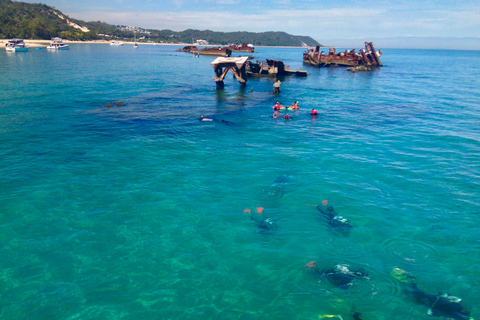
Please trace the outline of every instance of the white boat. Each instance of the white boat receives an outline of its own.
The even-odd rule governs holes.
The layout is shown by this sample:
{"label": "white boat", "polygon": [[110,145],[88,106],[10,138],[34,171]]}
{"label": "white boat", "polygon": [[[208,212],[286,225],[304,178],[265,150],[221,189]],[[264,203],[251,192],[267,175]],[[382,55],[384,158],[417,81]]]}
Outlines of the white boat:
{"label": "white boat", "polygon": [[9,52],[27,52],[29,48],[24,42],[24,40],[19,38],[15,38],[13,39],[8,41],[6,45],[6,51]]}
{"label": "white boat", "polygon": [[123,46],[124,44],[125,43],[120,41],[114,40],[109,44],[112,46]]}
{"label": "white boat", "polygon": [[49,46],[47,46],[47,49],[52,50],[69,50],[69,45],[63,43],[63,39],[61,38],[56,37],[54,38],[53,38]]}

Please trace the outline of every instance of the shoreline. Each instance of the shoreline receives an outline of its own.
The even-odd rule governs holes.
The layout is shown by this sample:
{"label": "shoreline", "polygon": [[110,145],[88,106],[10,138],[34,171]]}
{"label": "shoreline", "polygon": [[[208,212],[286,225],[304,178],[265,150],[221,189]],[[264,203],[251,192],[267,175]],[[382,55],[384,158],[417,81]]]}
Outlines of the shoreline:
{"label": "shoreline", "polygon": [[[66,44],[110,44],[111,40],[94,40],[84,41],[66,40],[62,40]],[[39,39],[38,40],[32,39],[24,39],[25,43],[30,46],[45,47],[50,44],[51,40],[47,40]],[[151,45],[156,46],[160,45],[177,46],[191,46],[196,44],[180,43],[155,43],[141,42],[137,42],[137,44],[142,45]],[[260,48],[308,48],[310,47],[298,46],[255,46],[255,48],[259,47]],[[10,39],[0,39],[0,45],[4,46]],[[130,44],[132,45],[136,42],[128,41],[121,41],[125,44]],[[215,47],[222,46],[224,45],[207,45],[203,47]]]}
{"label": "shoreline", "polygon": [[[64,44],[110,44],[112,40],[95,40],[83,41],[67,40],[63,39]],[[52,40],[48,40],[38,39],[39,40],[31,39],[23,39],[25,43],[30,46],[34,45],[41,46],[48,46]],[[137,44],[142,45],[159,45],[186,46],[191,44],[164,43],[158,43],[138,42],[137,40]],[[0,39],[0,44],[6,44],[10,39]],[[130,44],[132,45],[136,42],[130,41],[121,41],[125,44]]]}

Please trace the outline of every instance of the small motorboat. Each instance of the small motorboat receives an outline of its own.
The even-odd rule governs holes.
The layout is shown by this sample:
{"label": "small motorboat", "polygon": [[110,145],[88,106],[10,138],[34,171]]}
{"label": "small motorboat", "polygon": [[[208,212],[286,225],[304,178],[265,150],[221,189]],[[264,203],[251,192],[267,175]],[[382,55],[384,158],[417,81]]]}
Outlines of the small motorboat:
{"label": "small motorboat", "polygon": [[125,43],[117,40],[114,40],[110,42],[110,45],[113,46],[123,46],[124,44]]}
{"label": "small motorboat", "polygon": [[54,37],[56,38],[53,38],[49,46],[47,46],[47,49],[50,50],[69,50],[69,45],[63,43],[63,39],[58,37]]}
{"label": "small motorboat", "polygon": [[27,52],[29,48],[24,42],[24,40],[19,38],[15,38],[13,39],[8,41],[6,45],[6,51],[9,52]]}

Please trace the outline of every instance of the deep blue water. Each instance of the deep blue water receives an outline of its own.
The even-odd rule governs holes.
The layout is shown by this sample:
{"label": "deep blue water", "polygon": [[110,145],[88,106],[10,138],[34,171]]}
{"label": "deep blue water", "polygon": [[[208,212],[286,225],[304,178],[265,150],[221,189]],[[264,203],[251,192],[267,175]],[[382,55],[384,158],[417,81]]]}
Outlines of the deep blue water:
{"label": "deep blue water", "polygon": [[[224,90],[216,90],[211,56],[195,59],[171,46],[112,47],[107,45],[73,44],[66,53],[41,50],[12,54],[0,51],[0,318],[4,320],[31,319],[316,319],[325,314],[341,315],[347,320],[353,311],[361,312],[364,319],[430,319],[427,306],[415,303],[404,291],[405,284],[390,275],[395,266],[414,274],[418,287],[431,295],[443,292],[460,297],[475,319],[480,317],[480,233],[480,51],[382,50],[384,67],[371,73],[353,73],[341,68],[320,69],[302,65],[302,48],[257,48],[255,59],[273,58],[309,72],[308,78],[282,78],[282,93],[272,95],[274,79],[250,79],[244,89],[228,74]],[[335,287],[324,278],[314,277],[304,265],[312,261],[325,268],[340,264],[365,268],[369,279],[357,279],[347,289]],[[326,199],[353,227],[348,236],[334,231],[313,205],[319,205]],[[272,120],[272,107],[277,100],[286,105],[298,100],[301,110],[290,112],[292,120]],[[244,209],[264,208],[263,215],[272,218],[278,229],[264,232]],[[316,119],[309,115],[312,108],[320,110]],[[199,122],[200,114],[216,121]]]}

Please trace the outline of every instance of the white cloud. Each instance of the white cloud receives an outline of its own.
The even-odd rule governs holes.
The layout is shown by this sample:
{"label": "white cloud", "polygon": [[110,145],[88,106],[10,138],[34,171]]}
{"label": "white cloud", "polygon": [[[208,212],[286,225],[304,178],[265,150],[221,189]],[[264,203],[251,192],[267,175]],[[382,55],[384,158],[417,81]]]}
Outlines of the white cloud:
{"label": "white cloud", "polygon": [[[367,40],[374,38],[384,38],[401,37],[407,35],[437,37],[476,37],[480,28],[480,11],[470,7],[451,10],[414,11],[379,8],[337,8],[310,10],[281,10],[277,9],[256,11],[245,13],[236,10],[226,11],[192,12],[194,11],[174,12],[90,12],[79,14],[70,14],[70,16],[85,20],[99,20],[114,24],[122,24],[135,25],[153,29],[169,29],[180,31],[191,28],[203,30],[207,29],[226,32],[237,31],[261,32],[268,31],[283,31],[296,35],[308,35],[322,43],[335,39],[361,38]],[[231,4],[239,0],[218,0],[218,2]],[[175,0],[180,6],[183,0]]]}

